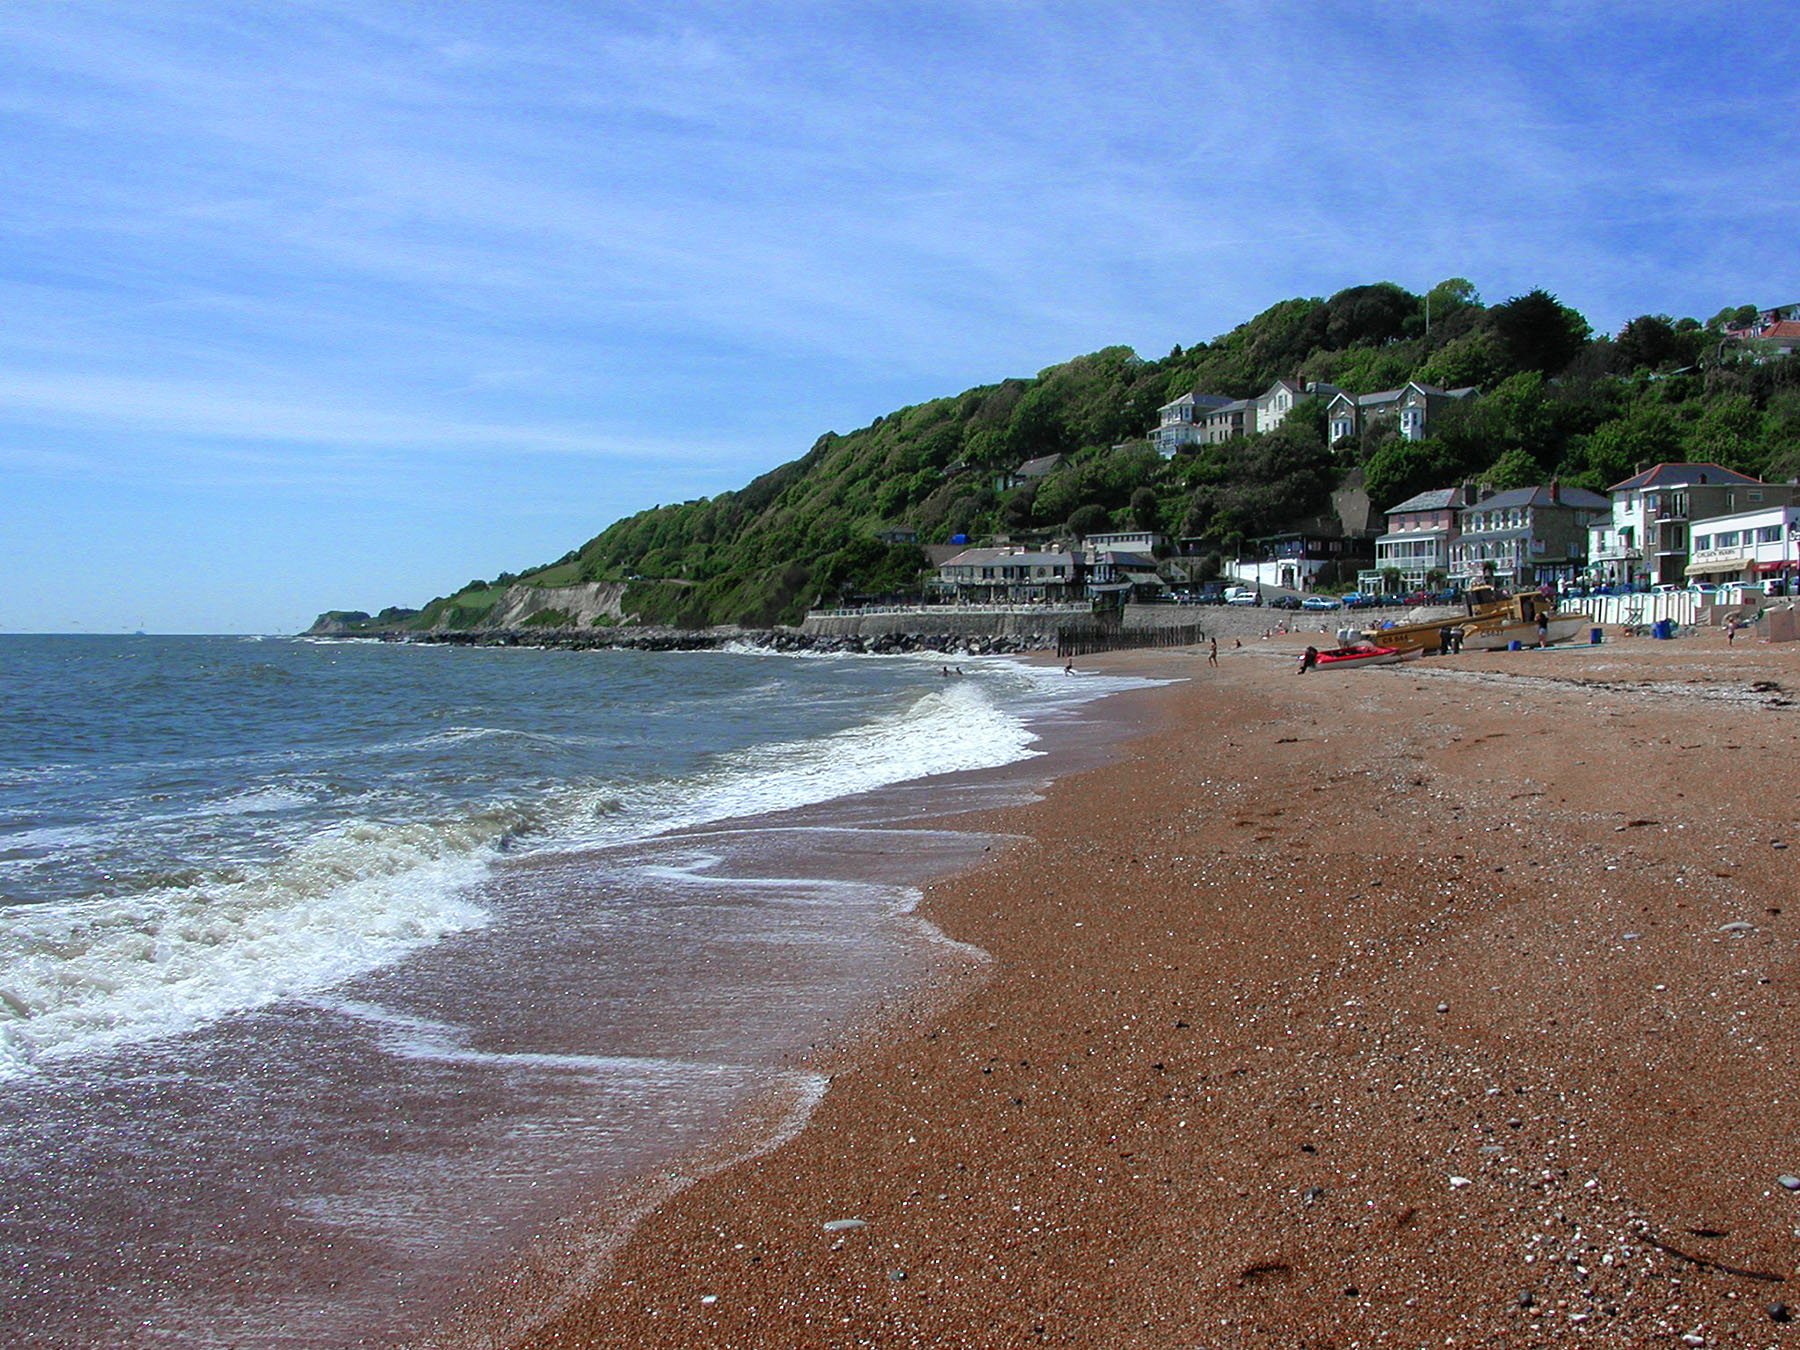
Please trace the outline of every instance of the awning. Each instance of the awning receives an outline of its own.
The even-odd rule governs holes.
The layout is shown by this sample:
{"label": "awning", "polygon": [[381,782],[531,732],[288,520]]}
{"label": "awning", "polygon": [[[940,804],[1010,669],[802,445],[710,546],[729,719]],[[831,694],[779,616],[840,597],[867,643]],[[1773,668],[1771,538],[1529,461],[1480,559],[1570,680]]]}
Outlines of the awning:
{"label": "awning", "polygon": [[1722,558],[1710,558],[1689,563],[1684,571],[1688,575],[1704,575],[1740,571],[1751,565],[1751,560],[1740,554],[1734,557]]}
{"label": "awning", "polygon": [[1786,572],[1796,565],[1782,560],[1777,562],[1760,562],[1754,565],[1756,572],[1765,575]]}

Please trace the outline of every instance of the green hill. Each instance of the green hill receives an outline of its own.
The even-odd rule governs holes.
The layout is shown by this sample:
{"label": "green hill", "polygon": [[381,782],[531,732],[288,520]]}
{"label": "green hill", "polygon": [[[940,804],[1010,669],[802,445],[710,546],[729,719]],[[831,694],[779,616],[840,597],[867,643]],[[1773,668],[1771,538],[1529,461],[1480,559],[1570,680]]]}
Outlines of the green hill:
{"label": "green hill", "polygon": [[[1420,297],[1386,282],[1350,288],[1327,299],[1287,299],[1216,339],[1148,361],[1125,347],[1108,347],[1039,372],[898,410],[848,434],[826,433],[802,456],[718,497],[649,509],[615,523],[553,564],[470,584],[397,621],[404,628],[479,626],[508,583],[557,588],[592,582],[623,582],[622,613],[640,621],[691,627],[733,622],[754,626],[797,621],[813,603],[914,590],[926,561],[919,544],[883,542],[877,535],[913,531],[921,544],[1002,532],[1143,526],[1205,541],[1222,552],[1320,511],[1347,474],[1358,473],[1378,510],[1426,487],[1477,477],[1500,488],[1551,479],[1602,489],[1644,463],[1693,457],[1780,479],[1800,471],[1800,357],[1761,360],[1723,332],[1740,309],[1726,308],[1708,322],[1643,315],[1614,339],[1592,336],[1586,319],[1541,290],[1487,307],[1467,281],[1452,278]],[[1249,398],[1284,376],[1363,394],[1409,381],[1481,391],[1433,422],[1431,439],[1407,443],[1388,425],[1328,447],[1323,405],[1308,399],[1277,429],[1161,459],[1146,439],[1161,405],[1190,391]],[[1064,456],[1049,475],[1012,487],[1006,477],[1025,460]],[[556,623],[562,611],[548,603],[531,622]],[[388,611],[362,626],[396,626]]]}

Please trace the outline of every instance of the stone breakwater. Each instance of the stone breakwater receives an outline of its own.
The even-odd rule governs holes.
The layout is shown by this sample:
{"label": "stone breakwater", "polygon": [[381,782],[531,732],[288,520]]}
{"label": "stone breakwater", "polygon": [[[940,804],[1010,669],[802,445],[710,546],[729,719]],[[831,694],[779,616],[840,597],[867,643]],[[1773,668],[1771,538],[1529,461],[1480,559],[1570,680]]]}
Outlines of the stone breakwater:
{"label": "stone breakwater", "polygon": [[655,651],[717,650],[731,645],[781,653],[800,652],[875,654],[926,652],[971,656],[1012,654],[1056,648],[1056,631],[1008,636],[938,633],[887,633],[867,635],[815,635],[784,629],[751,630],[737,628],[700,630],[655,629],[585,630],[534,629],[466,630],[382,634],[382,641],[478,647],[510,647],[575,650],[632,650]]}

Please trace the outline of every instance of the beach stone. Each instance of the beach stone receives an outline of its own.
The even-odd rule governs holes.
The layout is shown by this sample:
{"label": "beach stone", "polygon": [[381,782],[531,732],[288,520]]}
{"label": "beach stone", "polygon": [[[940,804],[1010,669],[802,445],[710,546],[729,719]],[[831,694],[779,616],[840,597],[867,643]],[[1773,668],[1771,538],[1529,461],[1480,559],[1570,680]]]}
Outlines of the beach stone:
{"label": "beach stone", "polygon": [[1755,926],[1747,921],[1736,921],[1719,926],[1719,931],[1739,935],[1755,931]]}
{"label": "beach stone", "polygon": [[1767,1305],[1766,1311],[1771,1320],[1780,1323],[1790,1322],[1792,1314],[1787,1304],[1780,1301],[1775,1301]]}
{"label": "beach stone", "polygon": [[1535,1300],[1533,1292],[1529,1289],[1520,1291],[1516,1299],[1516,1305],[1521,1308],[1528,1308],[1534,1305]]}
{"label": "beach stone", "polygon": [[1776,1178],[1777,1184],[1790,1191],[1800,1191],[1800,1176],[1783,1173]]}
{"label": "beach stone", "polygon": [[842,1218],[828,1221],[823,1224],[823,1230],[827,1232],[840,1232],[858,1229],[866,1226],[866,1221],[856,1218]]}
{"label": "beach stone", "polygon": [[887,1271],[887,1278],[892,1282],[902,1282],[907,1278],[907,1274],[904,1269],[894,1268]]}
{"label": "beach stone", "polygon": [[1449,1185],[1454,1189],[1462,1189],[1472,1184],[1469,1178],[1458,1175],[1451,1175],[1449,1178]]}
{"label": "beach stone", "polygon": [[1437,1006],[1436,1011],[1441,1014],[1449,1012],[1449,1005],[1445,1002],[1440,1002]]}

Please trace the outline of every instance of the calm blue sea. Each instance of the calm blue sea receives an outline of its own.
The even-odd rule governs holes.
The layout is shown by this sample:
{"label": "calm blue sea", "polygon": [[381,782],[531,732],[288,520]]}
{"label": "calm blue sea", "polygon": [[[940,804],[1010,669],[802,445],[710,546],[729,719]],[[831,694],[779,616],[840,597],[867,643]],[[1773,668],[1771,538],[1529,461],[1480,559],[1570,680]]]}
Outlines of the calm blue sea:
{"label": "calm blue sea", "polygon": [[18,1345],[327,1346],[390,1342],[451,1309],[513,1253],[560,1225],[561,1271],[513,1310],[521,1325],[567,1290],[587,1259],[569,1257],[571,1209],[707,1140],[753,1092],[788,1098],[797,1121],[820,1086],[789,1067],[797,1055],[933,960],[935,936],[909,912],[922,879],[970,861],[981,841],[925,823],[935,815],[1029,791],[1028,766],[1045,731],[1131,683],[1000,661],[771,655],[493,650],[284,639],[0,637],[0,1087],[0,1340]]}

